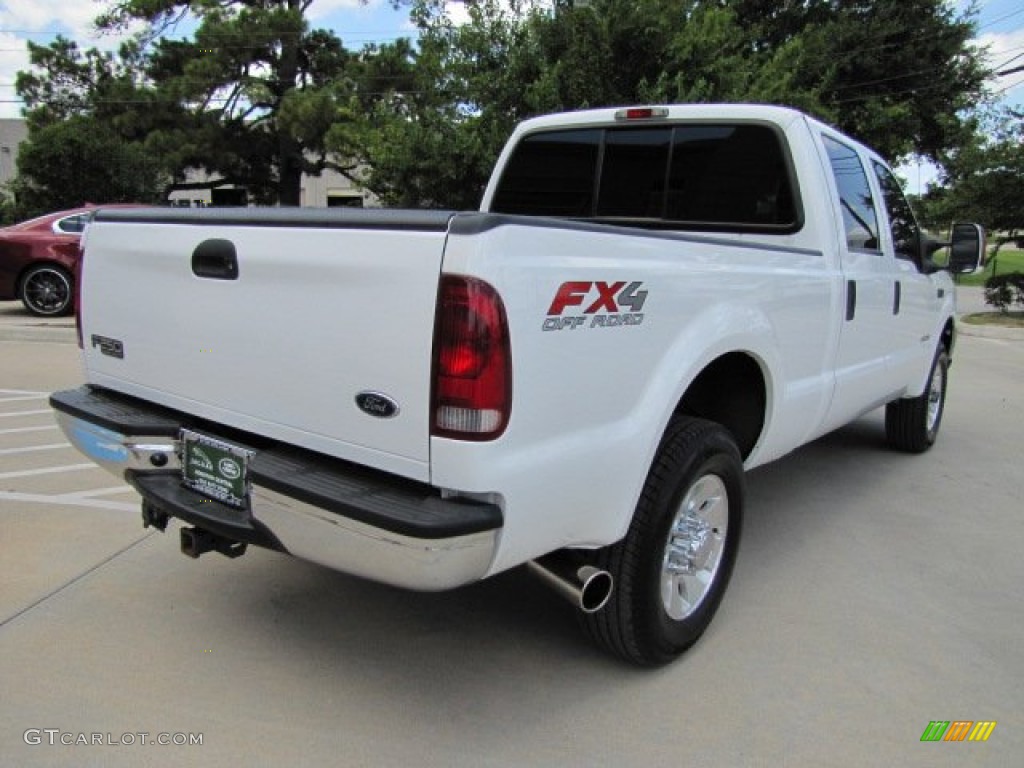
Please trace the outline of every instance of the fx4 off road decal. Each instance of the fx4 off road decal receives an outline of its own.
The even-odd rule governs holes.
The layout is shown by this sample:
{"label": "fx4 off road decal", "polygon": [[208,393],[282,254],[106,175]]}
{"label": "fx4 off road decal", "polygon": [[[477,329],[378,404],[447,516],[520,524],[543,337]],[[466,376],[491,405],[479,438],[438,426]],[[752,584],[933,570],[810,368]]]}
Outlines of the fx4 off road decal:
{"label": "fx4 off road decal", "polygon": [[630,282],[622,281],[609,283],[603,282],[569,281],[562,284],[557,291],[549,308],[543,326],[543,331],[574,330],[584,328],[636,326],[642,324],[644,317],[642,310],[649,291],[642,290],[643,283],[639,281]]}

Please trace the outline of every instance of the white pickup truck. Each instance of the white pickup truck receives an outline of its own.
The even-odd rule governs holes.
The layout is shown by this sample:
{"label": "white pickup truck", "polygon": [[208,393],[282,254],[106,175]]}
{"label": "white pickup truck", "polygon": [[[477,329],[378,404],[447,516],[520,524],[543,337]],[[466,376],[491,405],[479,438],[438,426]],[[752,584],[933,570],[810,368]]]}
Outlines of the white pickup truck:
{"label": "white pickup truck", "polygon": [[[736,556],[744,502],[744,470],[769,462],[873,409],[886,407],[885,432],[895,448],[927,450],[939,430],[954,339],[954,273],[978,267],[985,237],[976,225],[957,225],[944,245],[923,235],[888,166],[867,148],[795,110],[755,105],[701,105],[579,111],[527,120],[517,128],[500,157],[478,212],[311,209],[121,209],[100,211],[86,234],[79,317],[87,385],[51,397],[64,432],[81,451],[134,486],[142,496],[143,522],[161,529],[178,517],[183,551],[195,557],[211,549],[236,557],[253,543],[374,580],[416,590],[445,590],[525,564],[580,604],[585,629],[600,645],[637,664],[663,664],[696,642],[720,603]],[[931,258],[943,245],[950,249],[942,269]]]}

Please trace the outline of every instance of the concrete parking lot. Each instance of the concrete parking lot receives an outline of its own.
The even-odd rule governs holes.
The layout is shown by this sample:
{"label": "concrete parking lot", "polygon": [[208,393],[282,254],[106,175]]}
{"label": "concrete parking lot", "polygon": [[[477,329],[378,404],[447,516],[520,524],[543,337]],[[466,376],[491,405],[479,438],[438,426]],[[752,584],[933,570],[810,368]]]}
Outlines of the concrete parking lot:
{"label": "concrete parking lot", "polygon": [[[885,450],[880,411],[750,475],[747,523],[737,568],[719,614],[701,642],[674,665],[652,672],[626,667],[585,644],[569,607],[521,570],[448,594],[415,594],[379,586],[259,549],[233,561],[211,553],[195,562],[179,554],[175,524],[165,534],[143,530],[134,493],[67,446],[47,409],[47,392],[80,384],[81,375],[69,320],[37,325],[13,303],[0,304],[0,379],[0,765],[115,766],[177,765],[502,766],[1019,766],[1024,764],[1024,529],[1020,485],[1024,467],[1024,336],[959,339],[942,436],[929,454],[910,457]],[[922,733],[934,721],[996,721],[987,742],[921,742]]]}

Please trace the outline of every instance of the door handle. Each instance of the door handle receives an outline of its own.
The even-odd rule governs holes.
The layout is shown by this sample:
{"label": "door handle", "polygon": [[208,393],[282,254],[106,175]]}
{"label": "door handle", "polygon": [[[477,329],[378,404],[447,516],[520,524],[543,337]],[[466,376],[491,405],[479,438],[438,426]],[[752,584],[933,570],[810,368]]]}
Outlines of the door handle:
{"label": "door handle", "polygon": [[893,314],[897,316],[900,312],[901,304],[901,285],[900,281],[895,281],[894,284],[893,310]]}
{"label": "door handle", "polygon": [[197,277],[222,280],[236,280],[239,275],[238,263],[236,250],[232,241],[224,239],[215,238],[203,241],[194,250],[191,261],[192,271]]}
{"label": "door handle", "polygon": [[846,321],[851,321],[855,318],[857,295],[856,286],[856,282],[852,280],[847,281],[846,304]]}

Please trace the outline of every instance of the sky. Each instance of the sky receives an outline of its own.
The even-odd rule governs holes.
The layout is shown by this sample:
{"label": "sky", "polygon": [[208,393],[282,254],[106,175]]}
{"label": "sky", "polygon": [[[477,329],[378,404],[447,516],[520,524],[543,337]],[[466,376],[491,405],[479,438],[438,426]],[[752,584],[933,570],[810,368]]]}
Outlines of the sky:
{"label": "sky", "polygon": [[[16,73],[28,67],[27,40],[46,45],[59,33],[77,42],[82,49],[93,47],[116,49],[119,40],[111,35],[97,36],[91,22],[107,3],[103,0],[0,0],[0,118],[19,117],[21,108],[14,86]],[[311,26],[334,30],[348,49],[360,49],[365,43],[390,41],[403,36],[414,36],[405,10],[395,11],[388,0],[313,0],[309,13]],[[978,0],[978,43],[989,48],[989,61],[996,71],[1024,66],[1024,6],[1020,0]],[[991,90],[1007,103],[1024,108],[1024,70],[994,79],[990,84]],[[935,171],[927,165],[901,168],[910,192],[915,192],[934,178]],[[960,11],[968,5],[968,0],[956,0],[955,5]],[[458,4],[452,15],[458,17]]]}

